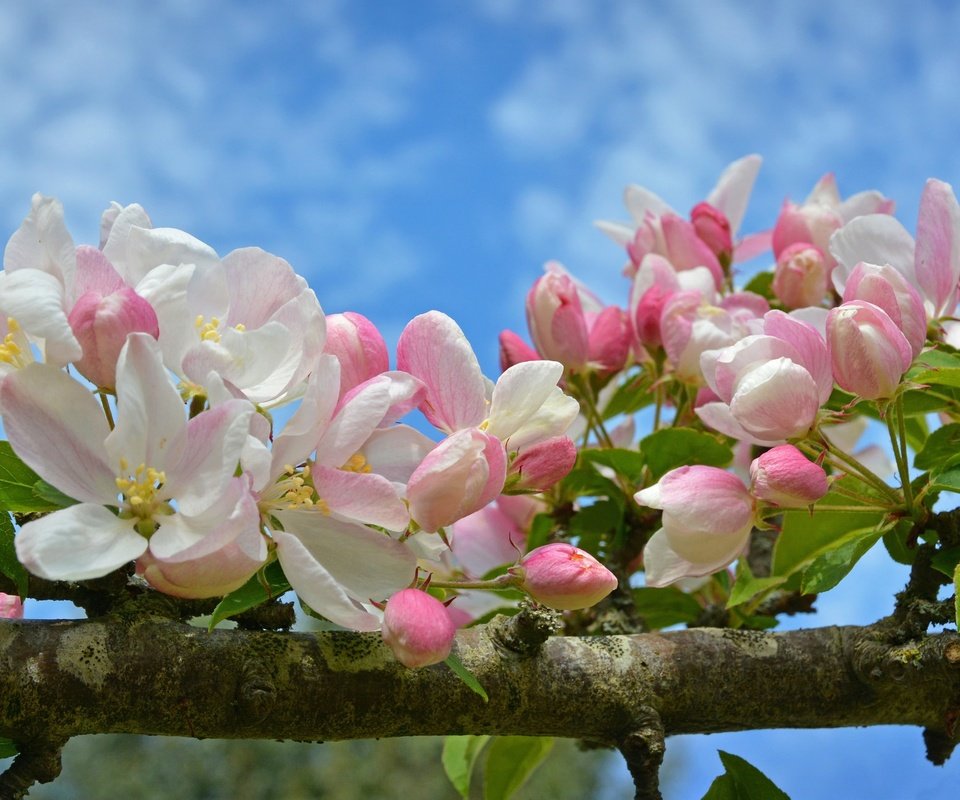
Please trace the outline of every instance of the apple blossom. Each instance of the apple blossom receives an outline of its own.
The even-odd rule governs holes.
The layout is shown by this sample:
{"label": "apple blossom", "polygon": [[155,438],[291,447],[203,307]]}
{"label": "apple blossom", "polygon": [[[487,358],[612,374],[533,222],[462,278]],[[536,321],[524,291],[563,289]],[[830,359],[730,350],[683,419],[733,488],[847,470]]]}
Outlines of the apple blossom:
{"label": "apple blossom", "polygon": [[891,397],[913,359],[913,352],[909,341],[884,310],[869,302],[857,300],[846,302],[830,311],[827,323],[827,339],[834,376],[838,385],[845,390],[866,399],[871,400]]}
{"label": "apple blossom", "polygon": [[[33,364],[8,376],[2,385],[4,428],[16,453],[43,478],[79,503],[24,524],[15,541],[19,560],[36,575],[54,580],[78,580],[100,576],[148,553],[156,561],[201,559],[237,546],[244,556],[230,559],[230,569],[213,575],[207,565],[192,576],[199,583],[179,584],[187,596],[214,596],[226,585],[241,585],[267,557],[255,505],[249,502],[246,480],[234,476],[254,408],[244,400],[231,400],[186,420],[184,405],[161,363],[157,341],[145,333],[132,333],[120,354],[117,367],[117,426],[110,432],[99,404],[87,390],[63,372],[49,365]],[[191,576],[182,572],[177,579],[190,582]]]}
{"label": "apple blossom", "polygon": [[406,588],[389,597],[384,610],[382,633],[383,640],[389,646],[399,662],[410,668],[420,668],[441,662],[449,656],[456,632],[456,626],[443,603],[420,589]]}
{"label": "apple blossom", "polygon": [[902,274],[889,265],[877,265],[860,262],[848,276],[843,294],[843,301],[864,300],[883,309],[910,344],[913,356],[918,356],[926,339],[927,321],[922,299],[916,289],[908,283]]}
{"label": "apple blossom", "polygon": [[677,468],[666,473],[658,483],[635,494],[635,500],[641,505],[663,510],[662,526],[649,540],[643,551],[647,586],[665,586],[681,578],[707,575],[727,566],[744,552],[755,520],[754,499],[738,477],[720,468],[696,465]]}
{"label": "apple blossom", "polygon": [[375,325],[363,315],[353,312],[345,312],[326,316],[326,340],[323,351],[337,357],[341,365],[340,388],[341,396],[354,387],[366,380],[389,370],[389,358],[385,341]]}
{"label": "apple blossom", "polygon": [[753,461],[750,466],[750,490],[757,498],[783,508],[800,508],[813,504],[828,492],[828,483],[826,474],[822,467],[810,461],[794,445],[780,445],[767,451]]}
{"label": "apple blossom", "polygon": [[823,252],[817,246],[804,242],[796,242],[784,248],[778,255],[772,285],[773,292],[786,308],[791,309],[821,305],[827,296],[829,268]]}
{"label": "apple blossom", "polygon": [[538,602],[558,610],[576,610],[594,605],[605,597],[617,587],[617,578],[590,553],[567,543],[552,543],[536,548],[522,558],[518,565],[510,569],[510,573],[520,579],[519,586]]}

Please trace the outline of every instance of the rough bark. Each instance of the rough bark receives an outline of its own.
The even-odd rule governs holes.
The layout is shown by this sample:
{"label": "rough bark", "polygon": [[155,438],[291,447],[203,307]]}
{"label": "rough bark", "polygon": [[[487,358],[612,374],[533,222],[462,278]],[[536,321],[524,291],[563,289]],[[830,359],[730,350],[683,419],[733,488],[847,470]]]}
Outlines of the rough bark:
{"label": "rough bark", "polygon": [[412,671],[398,665],[377,635],[342,633],[314,634],[232,630],[207,631],[168,620],[105,619],[68,622],[3,622],[0,626],[0,734],[18,741],[61,741],[78,734],[117,732],[204,737],[320,740],[436,734],[488,733],[576,737],[616,747],[655,720],[667,734],[783,727],[831,727],[894,724],[918,725],[954,742],[954,723],[960,709],[960,637],[949,632],[898,645],[885,644],[878,627],[834,627],[775,634],[707,629],[593,638],[553,637],[529,653],[508,649],[495,624],[458,633],[456,652],[489,693],[486,704],[443,665]]}

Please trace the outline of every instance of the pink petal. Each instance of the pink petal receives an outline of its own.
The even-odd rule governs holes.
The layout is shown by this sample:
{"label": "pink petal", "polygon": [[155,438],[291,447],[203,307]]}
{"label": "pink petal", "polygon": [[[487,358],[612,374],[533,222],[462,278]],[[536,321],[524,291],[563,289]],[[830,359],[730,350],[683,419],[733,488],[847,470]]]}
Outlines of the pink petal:
{"label": "pink petal", "polygon": [[409,523],[409,513],[392,482],[380,475],[373,473],[358,473],[316,465],[312,472],[313,483],[319,496],[333,513],[366,524],[371,524],[394,531],[403,531]]}
{"label": "pink petal", "polygon": [[427,419],[441,430],[448,433],[479,424],[485,418],[485,384],[476,356],[462,331],[451,318],[437,311],[431,311],[416,317],[406,326],[400,337],[397,347],[397,364],[399,369],[409,373],[423,381],[426,387],[426,396],[420,407]]}
{"label": "pink petal", "polygon": [[960,208],[951,186],[941,181],[929,179],[921,198],[917,227],[915,262],[916,281],[923,293],[932,303],[935,317],[951,313],[956,303],[958,281],[960,277]]}

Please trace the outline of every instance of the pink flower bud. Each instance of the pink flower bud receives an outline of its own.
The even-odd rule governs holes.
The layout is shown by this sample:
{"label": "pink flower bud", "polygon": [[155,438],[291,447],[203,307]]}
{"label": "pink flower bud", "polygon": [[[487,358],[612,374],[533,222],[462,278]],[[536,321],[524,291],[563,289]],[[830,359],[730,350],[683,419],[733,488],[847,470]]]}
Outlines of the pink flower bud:
{"label": "pink flower bud", "polygon": [[810,306],[819,306],[827,296],[829,270],[823,253],[817,246],[804,242],[796,242],[783,249],[777,259],[772,287],[775,294],[788,309],[804,308]]}
{"label": "pink flower bud", "polygon": [[418,589],[409,588],[400,591],[391,596],[386,605],[381,629],[383,641],[390,647],[398,661],[409,668],[419,668],[442,662],[449,656],[457,629],[445,605],[425,592]]}
{"label": "pink flower bud", "polygon": [[721,262],[731,263],[734,248],[729,221],[724,213],[708,202],[700,202],[692,209],[690,215],[693,226],[698,236],[711,250]]}
{"label": "pink flower bud", "polygon": [[751,491],[758,498],[784,508],[801,508],[813,504],[828,492],[827,476],[822,467],[810,461],[794,446],[787,444],[772,448],[753,461],[750,466]]}
{"label": "pink flower bud", "polygon": [[631,343],[631,331],[626,311],[616,306],[607,306],[590,323],[588,341],[588,356],[590,366],[601,373],[612,373],[621,370],[625,365],[629,356]]}
{"label": "pink flower bud", "polygon": [[738,477],[719,468],[695,465],[678,468],[665,474],[657,484],[637,492],[634,497],[639,504],[663,510],[662,526],[649,541],[644,551],[646,581],[648,586],[663,586],[682,578],[706,575],[725,567],[741,555],[746,547],[755,516],[754,499]]}
{"label": "pink flower bud", "polygon": [[407,485],[407,496],[411,516],[424,531],[433,532],[478,510],[497,497],[502,490],[506,476],[506,453],[500,440],[475,428],[469,428],[453,433],[431,450],[410,476]]}
{"label": "pink flower bud", "polygon": [[68,322],[83,351],[83,357],[74,364],[80,373],[99,388],[115,388],[117,359],[129,332],[145,332],[155,338],[159,336],[158,319],[152,306],[131,288],[124,287],[104,296],[93,289],[81,295],[68,316]]}
{"label": "pink flower bud", "polygon": [[869,302],[858,300],[844,303],[830,311],[827,320],[827,338],[834,378],[841,388],[868,400],[890,397],[896,389],[902,376],[910,366],[913,356],[910,343],[884,310]]}
{"label": "pink flower bud", "polygon": [[831,235],[843,225],[843,219],[838,208],[828,203],[809,199],[804,204],[798,205],[788,201],[784,203],[772,233],[772,245],[774,254],[778,261],[786,248],[795,243],[814,244],[824,255],[831,269],[835,262],[829,254],[829,243]]}
{"label": "pink flower bud", "polygon": [[536,601],[555,609],[573,610],[590,607],[600,601],[618,586],[618,578],[589,553],[566,543],[555,543],[539,547],[527,554],[510,572],[522,578],[521,588],[532,596]]}
{"label": "pink flower bud", "polygon": [[19,596],[0,593],[0,618],[9,619],[21,619],[23,616],[23,605]]}
{"label": "pink flower bud", "polygon": [[354,387],[389,370],[389,357],[384,339],[374,324],[361,314],[352,311],[326,316],[327,335],[324,352],[334,355],[340,362],[340,393],[341,397]]}
{"label": "pink flower bud", "polygon": [[536,281],[527,296],[526,309],[529,330],[537,351],[542,358],[559,361],[568,369],[575,371],[585,367],[588,359],[588,331],[581,302],[576,285],[569,275],[556,271],[549,271]]}
{"label": "pink flower bud", "polygon": [[517,334],[509,330],[503,330],[499,337],[499,356],[501,371],[505,371],[515,364],[527,361],[540,360],[540,355]]}
{"label": "pink flower bud", "polygon": [[545,491],[568,474],[575,464],[577,456],[577,447],[568,436],[558,436],[536,443],[521,450],[517,458],[511,465],[509,474],[517,480],[509,482],[508,487],[513,490],[528,490]]}
{"label": "pink flower bud", "polygon": [[889,265],[877,265],[860,261],[847,278],[843,294],[843,301],[862,300],[872,303],[882,309],[902,332],[910,344],[914,357],[920,353],[926,340],[927,320],[922,298],[919,293],[898,270]]}

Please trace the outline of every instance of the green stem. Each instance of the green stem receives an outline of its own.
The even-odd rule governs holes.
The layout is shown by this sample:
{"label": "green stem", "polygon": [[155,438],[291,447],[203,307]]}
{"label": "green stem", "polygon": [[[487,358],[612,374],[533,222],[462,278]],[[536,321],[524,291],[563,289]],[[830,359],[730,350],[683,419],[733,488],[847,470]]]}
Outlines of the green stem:
{"label": "green stem", "polygon": [[107,394],[107,393],[99,389],[97,393],[99,397],[110,429],[113,430],[115,425]]}
{"label": "green stem", "polygon": [[[915,505],[910,477],[906,441],[905,422],[902,395],[899,395],[894,406],[887,415],[887,424],[900,477],[906,506],[909,513],[913,516],[915,511]],[[894,417],[896,417],[896,428]]]}
{"label": "green stem", "polygon": [[834,448],[827,438],[821,436],[819,444],[824,448],[827,457],[836,468],[848,473],[853,472],[855,476],[878,491],[899,506],[902,499],[900,495],[878,476],[862,464],[859,460],[839,449]]}
{"label": "green stem", "polygon": [[522,583],[522,578],[510,573],[506,573],[489,580],[461,581],[441,581],[430,578],[430,586],[434,588],[457,589],[468,589],[499,590],[517,587]]}

